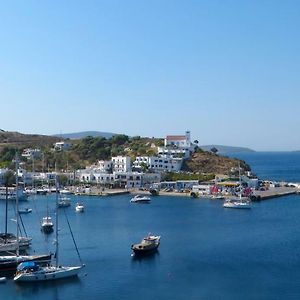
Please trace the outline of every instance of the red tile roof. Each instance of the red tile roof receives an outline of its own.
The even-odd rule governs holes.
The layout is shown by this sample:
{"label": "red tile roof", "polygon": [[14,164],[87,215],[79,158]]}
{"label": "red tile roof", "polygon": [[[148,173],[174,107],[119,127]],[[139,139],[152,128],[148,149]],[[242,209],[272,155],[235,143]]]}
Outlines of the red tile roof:
{"label": "red tile roof", "polygon": [[165,139],[170,140],[185,140],[186,138],[186,136],[184,135],[170,135],[165,137],[167,138]]}

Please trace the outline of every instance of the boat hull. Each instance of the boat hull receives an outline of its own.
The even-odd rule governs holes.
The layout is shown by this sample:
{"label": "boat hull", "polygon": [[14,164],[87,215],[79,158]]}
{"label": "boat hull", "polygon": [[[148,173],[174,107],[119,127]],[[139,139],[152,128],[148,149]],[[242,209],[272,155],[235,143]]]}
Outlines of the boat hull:
{"label": "boat hull", "polygon": [[223,206],[225,208],[240,209],[251,209],[251,205],[249,204],[244,204],[240,205],[242,204],[228,203],[224,203]]}
{"label": "boat hull", "polygon": [[19,263],[23,262],[25,262],[32,261],[36,262],[39,264],[44,264],[51,261],[51,254],[47,254],[45,255],[19,256],[8,256],[0,257],[0,272],[15,272]]}
{"label": "boat hull", "polygon": [[150,249],[136,249],[132,248],[133,252],[134,255],[137,256],[145,256],[151,254],[152,254],[158,251],[158,246],[157,246],[155,247],[154,247]]}
{"label": "boat hull", "polygon": [[52,233],[54,229],[53,230],[53,225],[45,225],[41,227],[42,232],[46,233],[47,234]]}
{"label": "boat hull", "polygon": [[82,266],[78,266],[74,267],[46,267],[41,270],[35,272],[29,273],[21,273],[17,274],[14,278],[14,281],[19,282],[24,282],[45,281],[50,281],[77,276],[82,268]]}

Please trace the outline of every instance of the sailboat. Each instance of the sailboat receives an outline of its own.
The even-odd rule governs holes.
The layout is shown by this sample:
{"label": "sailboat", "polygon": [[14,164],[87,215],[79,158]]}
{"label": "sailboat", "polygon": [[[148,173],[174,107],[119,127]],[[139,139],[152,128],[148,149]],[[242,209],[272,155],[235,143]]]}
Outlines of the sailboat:
{"label": "sailboat", "polygon": [[53,225],[52,219],[49,215],[48,198],[47,201],[47,213],[46,217],[43,217],[41,226],[41,230],[46,234],[52,233],[53,232],[53,228],[54,224]]}
{"label": "sailboat", "polygon": [[250,209],[251,207],[251,202],[249,197],[243,197],[242,194],[241,174],[240,171],[240,163],[239,165],[239,186],[240,188],[238,197],[234,197],[226,199],[224,202],[223,207],[226,208],[247,209]]}
{"label": "sailboat", "polygon": [[[19,215],[18,208],[19,204],[18,195],[16,198],[16,219],[17,235],[14,243],[7,243],[4,245],[0,245],[0,249],[4,249],[5,245],[7,249],[14,248],[6,251],[16,251],[16,255],[10,255],[0,256],[0,272],[15,272],[19,263],[31,261],[36,261],[40,263],[45,263],[51,261],[51,254],[37,255],[20,255],[19,252],[23,247],[22,238],[19,237]],[[18,190],[18,157],[16,157],[16,186]],[[7,221],[5,231],[6,231],[6,236],[12,235],[7,232]],[[6,207],[6,222],[7,220],[7,205]]]}
{"label": "sailboat", "polygon": [[[57,279],[73,277],[78,275],[80,271],[84,266],[82,263],[78,266],[63,266],[59,265],[59,256],[58,223],[58,212],[57,208],[58,198],[58,192],[57,173],[56,175],[55,181],[56,183],[56,225],[55,223],[56,231],[56,236],[55,245],[56,243],[55,263],[54,265],[50,265],[43,267],[38,265],[34,262],[26,262],[19,264],[18,269],[17,267],[17,272],[14,278],[14,281],[19,282],[48,281],[51,280],[57,280]],[[81,263],[81,260],[78,249],[75,242],[74,237],[73,240]],[[73,236],[72,232],[71,230],[72,238]],[[70,231],[71,229],[69,225]]]}

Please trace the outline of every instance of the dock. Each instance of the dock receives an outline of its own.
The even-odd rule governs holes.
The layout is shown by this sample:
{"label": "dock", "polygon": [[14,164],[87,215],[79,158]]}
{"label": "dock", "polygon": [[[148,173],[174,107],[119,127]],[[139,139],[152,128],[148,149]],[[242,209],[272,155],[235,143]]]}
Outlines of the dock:
{"label": "dock", "polygon": [[265,200],[279,197],[297,194],[299,190],[297,188],[291,187],[276,187],[272,188],[267,189],[269,190],[261,191],[254,191],[254,195],[257,199],[258,200]]}

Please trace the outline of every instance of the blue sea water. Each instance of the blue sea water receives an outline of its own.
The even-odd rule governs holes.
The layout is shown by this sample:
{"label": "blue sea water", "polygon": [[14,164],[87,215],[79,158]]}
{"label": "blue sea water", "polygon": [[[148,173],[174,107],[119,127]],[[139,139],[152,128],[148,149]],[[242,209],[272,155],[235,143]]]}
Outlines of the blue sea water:
{"label": "blue sea water", "polygon": [[245,160],[251,167],[252,171],[258,175],[262,179],[269,179],[279,181],[296,182],[300,182],[300,152],[247,152],[243,153],[236,153],[228,154],[228,156],[233,157],[239,158]]}
{"label": "blue sea water", "polygon": [[[86,211],[81,214],[75,213],[75,204],[78,200],[77,196],[72,196],[72,206],[66,209],[82,258],[86,266],[79,278],[64,280],[55,282],[28,284],[17,284],[10,280],[0,286],[0,299],[8,300],[13,299],[41,299],[45,300],[106,299],[112,300],[127,299],[198,299],[300,299],[300,196],[289,196],[255,203],[252,210],[227,210],[222,207],[222,202],[216,200],[161,196],[152,198],[151,204],[145,205],[129,204],[130,195],[110,197],[79,197],[85,203]],[[21,207],[31,206],[34,213],[22,216],[29,235],[33,237],[33,247],[37,252],[54,250],[53,235],[46,237],[39,231],[39,219],[46,214],[47,201],[54,218],[55,196],[51,195],[32,198]],[[298,181],[299,158],[283,157],[290,154],[280,154],[279,164],[276,168],[274,160],[263,154],[266,159],[251,157],[248,162],[260,176],[269,176],[275,179],[284,176],[289,176],[288,181]],[[135,259],[131,257],[130,245],[138,241],[149,232],[162,235],[161,244],[158,254],[142,259]],[[59,213],[60,259],[62,264],[79,263],[62,209]],[[4,220],[4,202],[0,202],[0,221]],[[14,230],[14,223],[10,221],[10,231]],[[10,206],[10,216],[14,208]],[[290,162],[285,166],[282,161]],[[267,161],[272,161],[269,167]]]}

